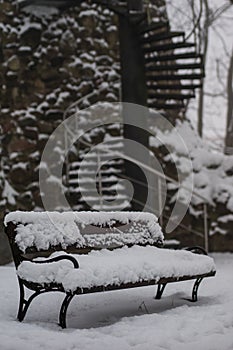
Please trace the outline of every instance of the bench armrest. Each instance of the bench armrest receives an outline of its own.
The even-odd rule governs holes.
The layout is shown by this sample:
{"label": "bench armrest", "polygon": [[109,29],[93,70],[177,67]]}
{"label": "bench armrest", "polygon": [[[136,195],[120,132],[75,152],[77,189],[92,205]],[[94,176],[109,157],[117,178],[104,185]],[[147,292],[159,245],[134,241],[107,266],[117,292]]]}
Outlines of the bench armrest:
{"label": "bench armrest", "polygon": [[194,247],[190,247],[184,248],[185,250],[190,251],[197,254],[208,255],[205,249],[199,246],[192,246]]}
{"label": "bench armrest", "polygon": [[63,260],[70,260],[73,264],[75,269],[78,268],[79,268],[79,264],[77,260],[74,257],[65,255],[62,255],[52,258],[44,260],[38,261],[33,261],[29,260],[32,262],[38,264],[50,263],[57,262]]}

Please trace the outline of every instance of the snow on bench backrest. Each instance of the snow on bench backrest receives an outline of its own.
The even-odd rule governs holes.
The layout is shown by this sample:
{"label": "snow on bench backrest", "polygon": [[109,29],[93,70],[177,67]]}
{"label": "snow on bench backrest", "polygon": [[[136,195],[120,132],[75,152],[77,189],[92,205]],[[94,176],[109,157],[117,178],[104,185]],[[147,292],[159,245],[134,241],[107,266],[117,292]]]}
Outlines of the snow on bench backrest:
{"label": "snow on bench backrest", "polygon": [[129,212],[65,212],[61,213],[57,212],[28,212],[16,211],[6,215],[5,220],[5,227],[11,222],[16,225],[15,232],[16,230],[15,241],[21,251],[25,253],[28,248],[36,248],[36,250],[47,250],[52,247],[60,246],[64,249],[70,246],[81,248],[89,247],[94,248],[112,248],[128,244],[147,244],[162,245],[163,239],[163,234],[155,216],[149,213]]}

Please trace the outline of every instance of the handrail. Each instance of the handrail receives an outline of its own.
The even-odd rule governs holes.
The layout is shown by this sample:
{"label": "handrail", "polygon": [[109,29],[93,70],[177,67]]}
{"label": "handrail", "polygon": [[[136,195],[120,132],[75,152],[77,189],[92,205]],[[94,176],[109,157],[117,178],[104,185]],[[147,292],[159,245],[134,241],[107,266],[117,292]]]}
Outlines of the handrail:
{"label": "handrail", "polygon": [[[163,179],[165,179],[170,182],[177,186],[180,186],[186,190],[190,193],[194,194],[197,197],[201,199],[206,203],[209,203],[209,200],[195,191],[194,190],[190,190],[190,188],[180,183],[169,176],[163,173],[162,173],[155,169],[141,162],[137,159],[127,155],[119,151],[115,151],[114,154],[120,158],[123,158],[132,162],[136,161],[138,165],[154,174]],[[88,142],[83,140],[78,140],[86,146],[91,148],[92,144]],[[102,148],[101,151],[108,154],[110,152],[108,148]],[[70,129],[68,130],[71,134],[71,135],[75,137],[76,136]],[[67,126],[65,123],[65,128],[67,128]],[[156,136],[155,134],[152,136]],[[95,148],[98,148],[98,144],[97,147]]]}
{"label": "handrail", "polygon": [[[159,177],[159,181],[162,179],[167,181],[173,184],[178,188],[182,188],[189,192],[189,193],[203,201],[204,221],[204,234],[194,230],[190,230],[185,226],[181,224],[178,225],[199,236],[204,236],[204,243],[206,251],[208,252],[209,244],[208,240],[209,236],[208,229],[208,220],[207,205],[209,201],[207,198],[201,195],[194,190],[175,180],[169,176],[161,172],[142,162],[137,159],[127,155],[119,151],[114,151],[114,156],[128,160],[138,165],[153,174]],[[77,106],[84,100],[89,98],[93,96],[97,93],[105,89],[105,87],[103,87],[98,90],[96,90],[85,96],[81,98],[70,106],[65,112],[63,119],[65,120],[66,116],[68,115],[68,111]],[[66,123],[64,123],[65,128],[68,133],[74,138],[76,137],[75,133],[70,129],[68,127]],[[78,141],[87,147],[91,148],[92,144],[82,139]],[[101,151],[108,154],[111,152],[108,148],[101,148]],[[98,167],[101,163],[99,151],[98,154]],[[155,133],[151,132],[152,136],[156,137]],[[76,116],[76,111],[73,115],[71,116]],[[68,165],[66,168],[68,173]],[[96,147],[98,151],[98,144]],[[68,157],[66,157],[66,158],[68,162]],[[134,180],[133,178],[129,180]],[[101,179],[98,180],[101,181]]]}

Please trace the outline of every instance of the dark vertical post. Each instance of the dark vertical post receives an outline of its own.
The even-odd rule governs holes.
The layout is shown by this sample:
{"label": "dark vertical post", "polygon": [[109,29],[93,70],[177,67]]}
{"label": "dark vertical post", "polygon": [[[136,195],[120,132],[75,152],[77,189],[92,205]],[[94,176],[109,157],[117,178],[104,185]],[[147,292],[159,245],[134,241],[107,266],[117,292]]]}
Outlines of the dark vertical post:
{"label": "dark vertical post", "polygon": [[[122,84],[122,102],[140,105],[146,107],[147,105],[147,97],[146,80],[144,66],[144,57],[140,41],[140,37],[137,33],[136,28],[137,24],[135,18],[142,9],[142,0],[128,0],[128,16],[119,16],[120,53]],[[145,130],[147,126],[148,113],[147,109],[125,104],[123,107],[124,139],[129,139],[141,144],[148,150],[148,134]],[[138,166],[134,163],[126,161],[126,175],[134,186],[134,199],[132,203],[132,210],[142,210],[147,199],[148,192],[145,175],[143,173],[143,169]],[[143,163],[148,164],[148,152],[137,152],[134,147],[126,146],[125,153]]]}
{"label": "dark vertical post", "polygon": [[233,156],[233,49],[232,51],[229,67],[228,70],[227,89],[228,100],[227,105],[228,103],[227,112],[227,123],[226,127],[225,146],[225,153],[228,154],[232,154]]}
{"label": "dark vertical post", "polygon": [[141,0],[128,0],[127,4],[128,6],[128,10],[131,11],[142,11],[143,9],[143,1]]}

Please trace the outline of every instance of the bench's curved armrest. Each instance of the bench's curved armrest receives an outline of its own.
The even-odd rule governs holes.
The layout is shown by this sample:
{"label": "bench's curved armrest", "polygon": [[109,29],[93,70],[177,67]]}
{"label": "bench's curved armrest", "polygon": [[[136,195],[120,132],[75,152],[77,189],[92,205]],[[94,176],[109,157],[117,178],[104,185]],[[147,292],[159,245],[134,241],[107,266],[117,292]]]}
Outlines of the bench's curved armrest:
{"label": "bench's curved armrest", "polygon": [[184,248],[185,250],[190,251],[197,254],[208,255],[205,249],[199,246],[192,246],[194,247],[190,247]]}
{"label": "bench's curved armrest", "polygon": [[62,255],[52,258],[44,260],[38,261],[33,261],[29,260],[32,262],[37,264],[41,264],[57,262],[63,260],[69,260],[73,263],[74,267],[75,268],[79,268],[79,264],[77,260],[74,257],[65,255]]}

